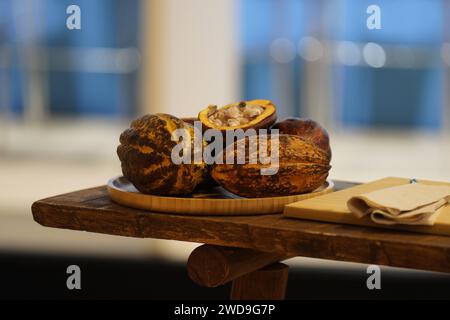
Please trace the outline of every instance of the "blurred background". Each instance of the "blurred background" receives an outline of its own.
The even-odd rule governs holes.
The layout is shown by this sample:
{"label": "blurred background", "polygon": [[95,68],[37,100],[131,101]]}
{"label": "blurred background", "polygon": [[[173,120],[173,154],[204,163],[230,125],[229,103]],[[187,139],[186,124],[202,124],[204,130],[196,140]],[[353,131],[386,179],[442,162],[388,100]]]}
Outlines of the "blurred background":
{"label": "blurred background", "polygon": [[[140,240],[44,228],[33,222],[30,207],[35,200],[78,189],[104,184],[110,178],[120,173],[120,165],[115,152],[119,135],[133,118],[146,113],[163,112],[179,116],[195,116],[199,110],[212,103],[222,105],[244,99],[265,98],[275,101],[280,118],[291,116],[310,117],[324,125],[330,133],[333,152],[331,178],[363,182],[389,176],[411,177],[450,181],[450,102],[449,97],[450,43],[450,0],[335,0],[37,0],[0,0],[0,257],[9,270],[22,270],[30,254],[40,257],[72,257],[147,260],[156,259],[171,266],[181,265],[196,245],[174,241]],[[310,270],[335,270],[349,268],[364,278],[366,270],[360,265],[333,264],[311,259],[294,259],[289,262],[298,267],[312,266]],[[73,3],[81,7],[81,30],[70,30],[66,27],[67,7]],[[381,30],[369,30],[366,25],[368,6],[373,4],[381,7]],[[424,290],[408,291],[422,294]]]}

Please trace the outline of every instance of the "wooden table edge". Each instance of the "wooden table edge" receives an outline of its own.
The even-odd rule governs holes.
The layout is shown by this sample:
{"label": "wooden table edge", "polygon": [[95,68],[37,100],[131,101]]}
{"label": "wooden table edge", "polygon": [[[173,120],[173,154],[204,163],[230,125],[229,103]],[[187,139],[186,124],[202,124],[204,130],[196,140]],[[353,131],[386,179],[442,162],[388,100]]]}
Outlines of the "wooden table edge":
{"label": "wooden table edge", "polygon": [[[229,222],[227,228],[238,230],[247,235],[247,239],[233,241],[231,236],[219,237],[220,233],[218,229],[223,222],[217,221],[217,217],[200,218],[205,224],[206,232],[188,238],[179,236],[180,231],[165,233],[150,224],[155,223],[162,223],[161,219],[165,219],[167,223],[181,223],[185,220],[194,217],[169,215],[156,213],[141,212],[133,209],[126,209],[127,213],[114,211],[106,204],[102,214],[91,210],[87,206],[63,205],[54,199],[69,198],[77,192],[44,199],[32,203],[32,211],[34,220],[42,226],[142,238],[154,238],[202,243],[214,245],[251,249],[263,252],[282,253],[291,256],[302,256],[323,259],[382,265],[442,272],[450,272],[450,245],[440,245],[429,240],[434,238],[438,240],[443,236],[421,235],[411,235],[410,238],[424,237],[428,238],[428,243],[417,243],[407,250],[409,254],[405,254],[406,241],[400,241],[394,242],[385,240],[357,239],[348,235],[327,234],[327,232],[315,232],[297,231],[289,243],[283,243],[274,239],[266,244],[259,240],[265,237],[270,238],[274,236],[272,229],[262,226]],[[93,220],[102,219],[110,224],[107,229],[101,230],[88,222]],[[280,229],[275,232],[289,239],[289,230]],[[341,228],[354,228],[354,230],[370,230],[370,229],[352,226],[345,226]],[[101,191],[102,187],[86,189],[81,191]],[[207,233],[208,226],[215,230],[215,236]],[[117,217],[117,224],[111,218]],[[393,231],[381,231],[388,234]],[[300,233],[304,238],[297,237]],[[351,248],[352,240],[355,246]],[[97,198],[103,199],[104,195]]]}

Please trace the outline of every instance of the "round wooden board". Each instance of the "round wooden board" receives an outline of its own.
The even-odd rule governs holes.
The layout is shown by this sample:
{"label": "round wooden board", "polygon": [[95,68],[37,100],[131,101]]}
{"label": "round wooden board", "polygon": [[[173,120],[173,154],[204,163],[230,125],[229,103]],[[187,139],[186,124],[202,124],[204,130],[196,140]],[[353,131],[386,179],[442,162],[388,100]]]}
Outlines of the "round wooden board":
{"label": "round wooden board", "polygon": [[310,193],[289,196],[260,198],[242,198],[230,193],[221,187],[210,187],[204,190],[198,190],[193,194],[185,197],[173,196],[162,196],[142,194],[125,178],[121,176],[109,180],[107,186],[108,193],[113,201],[119,204],[134,208],[166,213],[193,215],[255,215],[281,213],[285,205],[294,202],[322,195],[333,191],[334,184],[331,179],[327,180],[323,186]]}

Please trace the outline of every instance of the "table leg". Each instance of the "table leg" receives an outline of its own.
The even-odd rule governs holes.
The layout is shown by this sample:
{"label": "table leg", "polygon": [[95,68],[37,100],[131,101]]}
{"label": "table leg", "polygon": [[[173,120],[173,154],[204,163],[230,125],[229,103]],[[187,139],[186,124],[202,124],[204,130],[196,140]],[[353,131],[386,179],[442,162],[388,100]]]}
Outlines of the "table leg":
{"label": "table leg", "polygon": [[202,245],[194,250],[189,257],[187,265],[188,274],[193,281],[198,284],[207,287],[215,287],[233,281],[232,288],[231,299],[283,299],[286,287],[288,275],[288,266],[278,262],[290,257],[274,253],[262,252],[250,249],[236,248],[207,245]]}
{"label": "table leg", "polygon": [[280,300],[284,299],[288,278],[288,272],[289,268],[286,264],[280,263],[276,263],[239,277],[232,282],[232,286],[230,298],[232,300]]}

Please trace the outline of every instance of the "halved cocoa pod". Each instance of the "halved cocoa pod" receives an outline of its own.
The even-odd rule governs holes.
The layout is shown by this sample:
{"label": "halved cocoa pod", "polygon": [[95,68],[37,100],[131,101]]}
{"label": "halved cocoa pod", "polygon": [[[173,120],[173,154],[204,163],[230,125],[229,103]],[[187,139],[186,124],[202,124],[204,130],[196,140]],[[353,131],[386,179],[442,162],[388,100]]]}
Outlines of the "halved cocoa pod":
{"label": "halved cocoa pod", "polygon": [[245,130],[251,128],[256,130],[261,129],[268,129],[276,122],[276,107],[270,100],[253,100],[249,101],[244,101],[227,105],[219,109],[216,105],[211,105],[199,113],[198,118],[206,129],[210,128],[222,131],[241,129]]}

